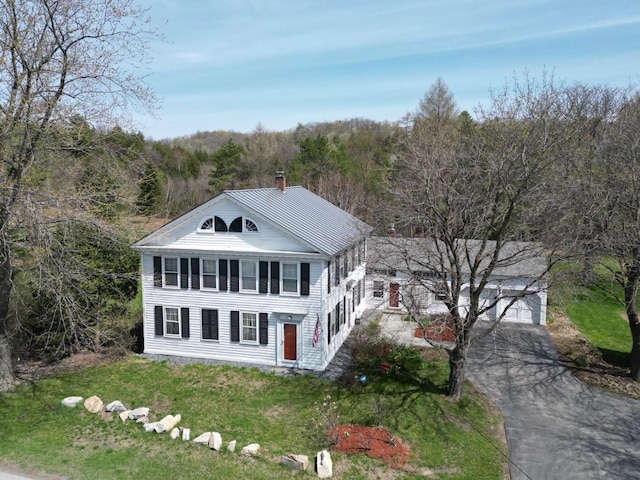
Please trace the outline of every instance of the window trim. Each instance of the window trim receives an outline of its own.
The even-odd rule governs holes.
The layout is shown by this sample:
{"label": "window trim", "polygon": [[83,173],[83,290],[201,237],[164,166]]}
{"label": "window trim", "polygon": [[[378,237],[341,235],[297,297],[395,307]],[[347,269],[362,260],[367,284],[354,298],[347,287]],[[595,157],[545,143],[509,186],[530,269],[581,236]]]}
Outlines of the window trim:
{"label": "window trim", "polygon": [[[244,293],[248,293],[257,294],[259,291],[259,262],[256,260],[240,260],[239,271],[239,291]],[[243,268],[245,264],[254,264],[254,269],[255,289],[249,289],[245,288],[244,283],[244,277],[245,277]]]}
{"label": "window trim", "polygon": [[[301,288],[301,269],[300,262],[292,262],[284,261],[280,263],[280,294],[283,295],[296,296],[300,296]],[[296,291],[287,291],[284,289],[285,281],[285,272],[284,265],[296,265]],[[292,278],[287,278],[287,280],[292,280]]]}
{"label": "window trim", "polygon": [[[212,291],[218,291],[219,289],[218,259],[208,258],[200,258],[200,286],[201,290]],[[204,266],[205,262],[212,262],[215,268],[215,274],[207,273],[206,274]],[[215,275],[215,287],[209,287],[205,286],[205,277],[210,277]]]}
{"label": "window trim", "polygon": [[[163,306],[163,325],[164,329],[163,334],[164,337],[175,338],[182,338],[181,311],[180,307],[174,306]],[[172,319],[171,323],[177,323],[178,329],[178,333],[169,333],[168,324],[170,322],[168,312],[171,310],[175,310],[176,314],[176,319],[174,322]]]}
{"label": "window trim", "polygon": [[[240,311],[239,332],[239,342],[242,344],[259,345],[259,313],[251,311]],[[255,332],[255,340],[249,340],[245,339],[245,328],[253,328]],[[254,315],[255,326],[251,326],[245,327],[245,315]]]}
{"label": "window trim", "polygon": [[[180,258],[171,256],[162,256],[162,280],[164,288],[179,289],[180,287]],[[168,271],[166,265],[167,260],[175,260],[176,264],[176,270]],[[167,272],[175,276],[175,284],[169,284],[167,281]]]}

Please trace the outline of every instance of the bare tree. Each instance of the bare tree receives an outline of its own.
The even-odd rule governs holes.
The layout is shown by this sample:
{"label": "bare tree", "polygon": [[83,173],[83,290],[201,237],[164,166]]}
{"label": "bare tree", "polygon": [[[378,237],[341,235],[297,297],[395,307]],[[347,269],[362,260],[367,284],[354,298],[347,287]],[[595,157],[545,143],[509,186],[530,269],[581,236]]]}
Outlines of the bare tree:
{"label": "bare tree", "polygon": [[[391,183],[391,193],[394,200],[392,213],[386,215],[384,222],[393,221],[398,233],[423,239],[402,244],[392,237],[388,242],[403,258],[396,261],[397,268],[403,268],[413,282],[439,295],[446,306],[455,332],[455,344],[448,349],[450,370],[448,395],[458,398],[462,396],[468,347],[480,336],[472,327],[501,301],[507,300],[507,307],[523,297],[535,294],[554,260],[550,258],[542,267],[529,271],[535,275],[517,291],[502,292],[491,283],[501,270],[512,265],[529,265],[550,252],[542,252],[542,242],[565,213],[559,202],[549,203],[547,192],[551,167],[561,161],[577,130],[569,121],[571,105],[566,100],[566,93],[548,75],[537,81],[525,77],[521,80],[515,78],[503,91],[493,94],[488,109],[480,109],[477,124],[466,122],[462,129],[453,117],[428,128],[410,128],[398,157],[396,173]],[[491,317],[491,328],[495,328],[504,316],[504,311]]]}
{"label": "bare tree", "polygon": [[640,321],[637,309],[638,293],[640,283],[640,92],[607,88],[594,89],[592,96],[599,107],[597,114],[592,116],[593,135],[589,160],[575,165],[576,193],[573,201],[576,224],[581,225],[584,231],[580,238],[583,252],[588,259],[599,267],[593,277],[593,284],[623,305],[628,320],[632,342],[630,363],[631,377],[636,381],[640,381]]}
{"label": "bare tree", "polygon": [[[142,69],[146,61],[148,42],[157,35],[149,30],[147,13],[135,6],[132,0],[1,0],[0,5],[0,160],[2,167],[0,174],[0,389],[7,389],[14,379],[7,333],[10,299],[14,290],[14,279],[21,266],[16,260],[16,249],[35,248],[25,240],[27,221],[22,215],[51,214],[52,209],[30,208],[29,203],[38,200],[38,186],[31,175],[35,167],[47,162],[55,153],[54,148],[66,149],[60,134],[66,122],[76,115],[90,122],[107,123],[115,118],[125,119],[128,107],[151,109],[157,100],[144,81],[145,73]],[[39,223],[33,218],[32,226]]]}

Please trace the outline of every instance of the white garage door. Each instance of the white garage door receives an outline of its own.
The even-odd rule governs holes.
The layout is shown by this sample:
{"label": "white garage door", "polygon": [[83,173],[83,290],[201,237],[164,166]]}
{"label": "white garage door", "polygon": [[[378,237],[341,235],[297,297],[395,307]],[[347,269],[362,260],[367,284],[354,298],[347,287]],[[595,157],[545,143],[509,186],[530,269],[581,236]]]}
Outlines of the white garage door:
{"label": "white garage door", "polygon": [[[517,300],[513,305],[511,305],[506,312],[503,320],[508,322],[529,323],[533,323],[533,309],[528,299],[525,298]],[[508,305],[509,301],[504,300],[504,306]]]}

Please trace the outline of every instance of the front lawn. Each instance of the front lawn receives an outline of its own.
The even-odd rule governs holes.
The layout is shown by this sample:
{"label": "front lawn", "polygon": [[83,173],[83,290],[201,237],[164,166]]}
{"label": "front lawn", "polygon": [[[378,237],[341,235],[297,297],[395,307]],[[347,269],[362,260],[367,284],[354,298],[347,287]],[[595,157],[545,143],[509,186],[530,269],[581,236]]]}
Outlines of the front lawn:
{"label": "front lawn", "polygon": [[[23,385],[0,397],[0,460],[29,472],[45,472],[71,479],[127,479],[194,478],[252,479],[317,478],[313,472],[295,472],[278,464],[280,457],[289,453],[309,455],[311,466],[316,452],[330,446],[326,431],[335,424],[353,424],[384,427],[410,449],[409,462],[401,469],[393,469],[365,454],[351,455],[333,452],[334,478],[353,479],[416,479],[431,475],[441,479],[502,479],[505,468],[504,445],[496,437],[502,420],[469,385],[464,401],[454,402],[443,395],[446,382],[446,358],[432,349],[419,353],[418,364],[413,353],[399,352],[394,358],[410,358],[419,371],[367,372],[367,379],[331,383],[306,375],[282,377],[252,369],[194,364],[180,367],[130,356],[111,363],[64,374]],[[105,403],[119,399],[128,407],[149,406],[151,420],[158,420],[168,414],[181,414],[180,426],[191,428],[191,439],[204,432],[217,431],[222,435],[223,449],[218,453],[202,445],[170,439],[169,434],[145,433],[142,425],[129,421],[123,424],[117,415],[90,413],[81,406],[70,408],[61,405],[61,399],[74,395],[88,397],[97,394]],[[240,456],[240,448],[251,443],[259,443],[262,447],[255,458]],[[226,451],[227,442],[236,439],[239,447],[233,453]]]}

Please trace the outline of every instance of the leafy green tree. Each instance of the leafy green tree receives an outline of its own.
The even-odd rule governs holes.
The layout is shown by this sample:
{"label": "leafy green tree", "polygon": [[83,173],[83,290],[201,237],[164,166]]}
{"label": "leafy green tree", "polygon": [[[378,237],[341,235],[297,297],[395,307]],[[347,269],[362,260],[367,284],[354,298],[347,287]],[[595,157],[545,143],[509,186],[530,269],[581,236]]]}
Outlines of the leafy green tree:
{"label": "leafy green tree", "polygon": [[[136,294],[138,257],[129,247],[131,239],[115,228],[95,222],[72,220],[58,223],[57,227],[39,232],[44,238],[37,239],[40,244],[44,239],[49,247],[28,257],[29,267],[21,272],[20,287],[21,293],[31,298],[23,306],[21,328],[17,334],[21,341],[19,347],[23,354],[43,358],[59,358],[70,353],[88,349],[95,350],[107,345],[128,348],[131,340],[128,332],[133,322],[127,309],[127,304]],[[64,270],[64,277],[55,274]]]}

